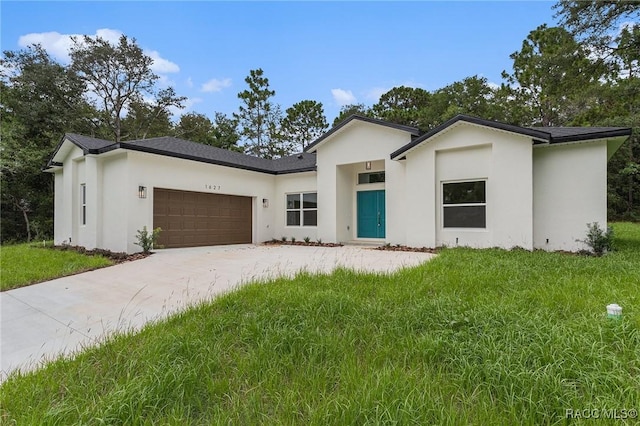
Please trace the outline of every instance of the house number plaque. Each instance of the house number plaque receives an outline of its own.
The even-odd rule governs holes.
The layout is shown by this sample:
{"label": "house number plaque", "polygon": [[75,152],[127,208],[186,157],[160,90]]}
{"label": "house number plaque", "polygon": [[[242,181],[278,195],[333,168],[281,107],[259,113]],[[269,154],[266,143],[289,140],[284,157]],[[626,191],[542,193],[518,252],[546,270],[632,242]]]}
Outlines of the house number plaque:
{"label": "house number plaque", "polygon": [[205,184],[205,189],[212,190],[219,190],[221,189],[221,185],[215,185]]}

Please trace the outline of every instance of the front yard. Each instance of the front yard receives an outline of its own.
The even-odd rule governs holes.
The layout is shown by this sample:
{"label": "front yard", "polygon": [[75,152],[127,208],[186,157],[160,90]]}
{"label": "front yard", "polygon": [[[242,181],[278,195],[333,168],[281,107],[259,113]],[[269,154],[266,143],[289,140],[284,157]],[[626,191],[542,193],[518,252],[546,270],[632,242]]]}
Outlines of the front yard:
{"label": "front yard", "polygon": [[5,245],[0,248],[0,267],[1,271],[0,282],[0,290],[3,291],[82,272],[114,264],[110,260],[102,256],[89,256],[72,251],[62,251],[46,248],[36,242],[29,244]]}
{"label": "front yard", "polygon": [[[345,270],[322,276],[300,275],[295,278],[248,285],[237,291],[143,329],[140,333],[116,337],[100,347],[89,349],[73,359],[61,359],[36,372],[11,376],[0,386],[0,419],[8,424],[365,424],[566,424],[568,413],[599,413],[604,423],[621,421],[602,417],[612,413],[634,422],[640,399],[640,224],[619,223],[615,225],[617,251],[600,258],[555,253],[499,250],[443,249],[437,258],[425,264],[390,275],[360,274]],[[608,319],[604,306],[615,302],[623,307],[622,320]]]}

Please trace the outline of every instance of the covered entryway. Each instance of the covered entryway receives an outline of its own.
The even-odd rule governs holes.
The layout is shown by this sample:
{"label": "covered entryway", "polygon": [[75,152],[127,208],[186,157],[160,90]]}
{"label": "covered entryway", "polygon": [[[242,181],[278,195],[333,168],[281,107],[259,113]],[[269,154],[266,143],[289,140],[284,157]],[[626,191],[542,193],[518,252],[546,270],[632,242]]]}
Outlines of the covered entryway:
{"label": "covered entryway", "polygon": [[206,193],[155,188],[153,204],[153,228],[162,227],[158,243],[166,248],[252,243],[252,201],[251,197]]}
{"label": "covered entryway", "polygon": [[385,190],[375,190],[371,191],[357,191],[357,234],[358,238],[385,238]]}

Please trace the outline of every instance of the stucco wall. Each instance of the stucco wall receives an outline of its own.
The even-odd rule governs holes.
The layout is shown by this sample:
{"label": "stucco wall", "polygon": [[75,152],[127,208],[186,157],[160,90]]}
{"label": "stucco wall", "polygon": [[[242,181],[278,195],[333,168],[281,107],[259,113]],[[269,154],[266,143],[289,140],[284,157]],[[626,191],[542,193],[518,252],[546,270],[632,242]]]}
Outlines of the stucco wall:
{"label": "stucco wall", "polygon": [[[317,164],[319,211],[318,237],[327,242],[343,242],[353,240],[356,236],[354,223],[356,219],[354,210],[355,178],[354,170],[361,168],[364,172],[364,162],[369,161],[380,161],[383,165],[392,152],[410,142],[410,134],[404,131],[393,129],[385,126],[354,120],[326,140],[317,148]],[[400,192],[396,195],[386,199],[386,230],[402,229],[404,218],[398,213],[404,210],[404,198]],[[385,188],[395,185],[402,185],[404,178],[401,165],[396,165],[388,168],[385,166],[386,179]]]}
{"label": "stucco wall", "polygon": [[606,227],[607,221],[606,201],[607,185],[607,145],[605,140],[585,143],[575,143],[538,147],[533,150],[534,160],[533,174],[534,178],[534,247],[549,250],[559,250],[576,251],[587,247],[575,240],[584,239],[587,231],[587,223],[598,222],[601,227]]}
{"label": "stucco wall", "polygon": [[268,209],[272,210],[273,214],[272,234],[274,238],[279,239],[286,236],[289,241],[292,237],[301,242],[305,237],[309,237],[314,242],[317,238],[317,226],[286,226],[286,194],[292,193],[317,192],[317,185],[316,172],[305,172],[301,173],[279,175],[275,177],[275,188],[273,198],[269,200],[269,205]]}
{"label": "stucco wall", "polygon": [[54,243],[59,244],[66,243],[79,244],[78,214],[80,209],[78,196],[80,183],[84,180],[84,166],[79,167],[82,172],[82,177],[77,176],[79,172],[78,163],[80,162],[84,163],[83,151],[75,146],[70,149],[63,162],[63,170],[57,171],[55,179],[54,230]]}
{"label": "stucco wall", "polygon": [[[433,247],[443,245],[452,246],[491,247],[496,246],[508,248],[516,246],[532,249],[532,143],[530,138],[466,123],[462,123],[443,132],[406,155],[406,240],[408,245]],[[469,180],[486,180],[487,221],[485,229],[442,228],[442,181],[465,181]]]}
{"label": "stucco wall", "polygon": [[116,252],[125,252],[128,248],[128,236],[127,231],[128,215],[130,207],[128,204],[137,202],[137,188],[133,189],[127,186],[129,170],[127,166],[127,153],[123,153],[102,159],[102,172],[103,176],[102,185],[102,226],[101,230],[102,246],[103,247]]}
{"label": "stucco wall", "polygon": [[[129,205],[127,234],[128,238],[127,252],[139,251],[140,247],[133,245],[135,233],[145,225],[150,229],[153,224],[153,188],[162,188],[253,197],[253,242],[257,243],[273,238],[274,209],[261,207],[263,197],[275,201],[275,176],[267,174],[145,153],[128,152],[128,167],[129,173],[125,200],[118,200]],[[139,185],[147,187],[148,194],[146,199],[137,199],[137,189]]]}

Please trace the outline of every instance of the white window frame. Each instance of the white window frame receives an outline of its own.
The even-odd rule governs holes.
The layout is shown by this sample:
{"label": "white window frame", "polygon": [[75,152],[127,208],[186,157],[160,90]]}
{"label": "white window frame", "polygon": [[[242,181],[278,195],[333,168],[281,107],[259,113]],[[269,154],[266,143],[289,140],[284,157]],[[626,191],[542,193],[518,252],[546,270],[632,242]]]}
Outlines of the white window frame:
{"label": "white window frame", "polygon": [[[441,181],[441,228],[447,230],[455,229],[464,230],[487,230],[487,178],[479,178],[477,179],[456,180],[450,181]],[[447,184],[470,183],[474,183],[477,182],[484,182],[485,188],[485,201],[482,203],[466,203],[446,204],[444,199],[445,195],[444,186]],[[445,227],[445,208],[453,206],[458,207],[484,207],[485,211],[485,223],[484,227]]]}
{"label": "white window frame", "polygon": [[[308,228],[313,227],[317,227],[317,191],[308,191],[306,192],[294,192],[285,194],[285,226],[288,227],[295,228],[304,227]],[[316,194],[316,208],[304,208],[304,196],[309,194]],[[316,211],[316,225],[306,225],[304,222],[304,213],[309,211]],[[299,212],[300,216],[300,225],[289,225],[287,220],[288,212]],[[289,195],[298,195],[300,198],[300,208],[288,208],[287,204]]]}
{"label": "white window frame", "polygon": [[80,186],[80,221],[83,226],[87,224],[87,204],[86,199],[87,201],[86,192],[86,183],[81,183]]}

